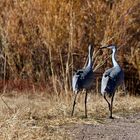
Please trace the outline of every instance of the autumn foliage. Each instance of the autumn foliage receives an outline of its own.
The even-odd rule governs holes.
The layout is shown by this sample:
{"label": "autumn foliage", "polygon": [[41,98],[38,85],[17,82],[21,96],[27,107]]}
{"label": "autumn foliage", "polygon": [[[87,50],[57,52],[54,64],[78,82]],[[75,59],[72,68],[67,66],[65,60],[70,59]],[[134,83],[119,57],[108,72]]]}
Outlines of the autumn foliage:
{"label": "autumn foliage", "polygon": [[[128,91],[136,93],[140,91],[139,84],[140,86],[140,24],[140,4],[139,0],[84,0],[86,1],[80,0],[79,1],[73,0],[27,0],[1,0],[0,5],[0,70],[1,88],[6,85],[10,89],[16,88],[19,89],[32,89],[36,87],[42,90],[45,88],[49,91],[53,91],[58,94],[64,90],[68,92],[71,87],[71,77],[74,69],[82,68],[85,63],[87,54],[87,47],[89,43],[94,44],[95,52],[97,52],[98,48],[104,45],[112,43],[118,45],[118,51],[117,56],[118,60],[125,71],[126,83]],[[104,61],[103,55],[106,58],[108,53],[104,52],[100,52],[95,59],[94,67],[95,67]],[[111,64],[110,58],[106,64],[99,70],[102,73],[106,66]]]}

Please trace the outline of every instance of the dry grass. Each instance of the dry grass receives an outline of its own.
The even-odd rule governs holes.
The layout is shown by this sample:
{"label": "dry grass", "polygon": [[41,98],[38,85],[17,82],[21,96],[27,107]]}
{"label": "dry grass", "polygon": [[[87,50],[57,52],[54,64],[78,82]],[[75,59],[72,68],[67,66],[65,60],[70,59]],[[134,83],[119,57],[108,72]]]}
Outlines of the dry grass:
{"label": "dry grass", "polygon": [[[127,85],[135,90],[136,88],[139,94],[140,65],[139,60],[140,56],[139,41],[140,28],[139,27],[140,14],[139,10],[140,4],[139,0],[115,0],[111,1],[107,0],[89,0],[83,1],[69,0],[71,1],[63,0],[60,1],[56,0],[1,0],[0,5],[0,81],[0,90],[6,91],[10,95],[2,97],[12,110],[11,112],[1,100],[0,105],[0,128],[0,139],[66,139],[68,134],[60,130],[61,125],[67,125],[75,123],[90,123],[94,124],[103,123],[103,119],[108,115],[108,110],[106,102],[101,97],[90,95],[88,101],[88,119],[83,119],[84,113],[83,95],[80,95],[75,113],[75,117],[70,118],[72,101],[70,96],[71,82],[71,78],[74,70],[83,67],[86,60],[87,52],[87,43],[92,42],[95,47],[95,52],[102,45],[112,43],[116,43],[120,48],[118,54],[118,59],[125,71],[129,72],[126,76],[131,76],[134,80],[131,79]],[[139,98],[126,96],[128,97],[117,97],[114,106],[114,115],[121,116],[131,112],[140,111],[140,102]],[[106,52],[98,53],[94,66],[99,65],[107,56]],[[11,92],[15,90],[19,91],[24,90],[26,94]],[[96,90],[100,86],[96,83]],[[112,8],[109,2],[113,2]],[[130,75],[130,72],[136,73]],[[108,66],[108,62],[105,67]]]}
{"label": "dry grass", "polygon": [[[38,93],[33,95],[28,93],[29,94],[18,95],[18,93],[11,93],[7,96],[4,96],[4,100],[6,101],[10,108],[12,108],[13,112],[9,111],[7,107],[3,102],[0,102],[0,113],[1,111],[0,118],[0,140],[8,140],[12,139],[16,140],[32,139],[36,139],[40,140],[47,139],[55,140],[56,139],[60,140],[65,139],[70,139],[69,134],[65,133],[65,129],[61,126],[65,125],[66,126],[78,123],[96,124],[103,123],[108,113],[107,105],[103,98],[99,96],[90,94],[88,100],[88,117],[86,120],[84,117],[84,111],[83,96],[85,95],[80,94],[76,108],[75,115],[72,119],[70,116],[71,112],[71,97],[68,101],[65,97],[61,98],[50,97],[42,96],[38,95]],[[114,104],[114,117],[121,117],[128,114],[140,111],[140,98],[126,96],[124,97],[116,96]],[[14,95],[10,97],[9,95]]]}

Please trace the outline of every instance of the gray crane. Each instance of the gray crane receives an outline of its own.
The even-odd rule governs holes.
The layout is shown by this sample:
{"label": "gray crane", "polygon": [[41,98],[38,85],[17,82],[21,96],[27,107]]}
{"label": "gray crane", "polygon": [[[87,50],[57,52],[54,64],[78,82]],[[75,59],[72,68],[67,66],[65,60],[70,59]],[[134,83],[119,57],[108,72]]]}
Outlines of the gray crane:
{"label": "gray crane", "polygon": [[[104,97],[104,98],[108,104],[109,109],[110,113],[110,116],[108,117],[113,118],[112,115],[113,101],[115,93],[116,90],[118,86],[122,84],[124,80],[124,75],[123,71],[117,62],[115,58],[116,48],[116,46],[114,45],[108,45],[110,46],[106,46],[99,49],[107,48],[112,49],[112,59],[113,67],[107,70],[103,73],[101,84],[101,93]],[[107,96],[108,94],[111,99],[111,101],[109,102],[106,97],[106,94]]]}
{"label": "gray crane", "polygon": [[91,45],[89,45],[88,50],[89,51],[88,56],[88,63],[85,68],[78,70],[77,71],[73,76],[72,81],[72,87],[73,91],[75,94],[74,98],[72,111],[71,116],[73,116],[75,106],[76,102],[77,94],[78,96],[79,91],[84,89],[86,90],[85,97],[85,116],[87,119],[87,97],[88,91],[92,88],[93,84],[94,77],[92,68],[93,64],[92,60],[93,50],[93,46]]}

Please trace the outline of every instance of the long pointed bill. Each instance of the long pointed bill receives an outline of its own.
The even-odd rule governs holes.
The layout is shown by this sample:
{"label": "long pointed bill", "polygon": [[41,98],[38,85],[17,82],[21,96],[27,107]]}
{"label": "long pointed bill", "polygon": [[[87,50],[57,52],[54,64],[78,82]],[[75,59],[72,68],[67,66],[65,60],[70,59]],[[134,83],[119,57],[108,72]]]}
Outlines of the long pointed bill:
{"label": "long pointed bill", "polygon": [[100,49],[104,49],[108,47],[106,46],[102,47],[98,48]]}

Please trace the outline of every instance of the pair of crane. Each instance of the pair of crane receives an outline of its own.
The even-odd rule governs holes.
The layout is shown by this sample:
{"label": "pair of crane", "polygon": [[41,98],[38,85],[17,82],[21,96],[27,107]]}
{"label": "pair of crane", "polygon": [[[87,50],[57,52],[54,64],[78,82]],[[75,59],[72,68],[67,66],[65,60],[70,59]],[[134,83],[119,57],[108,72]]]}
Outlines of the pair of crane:
{"label": "pair of crane", "polygon": [[[116,90],[118,86],[122,84],[124,80],[124,75],[123,71],[117,62],[115,56],[116,50],[116,46],[114,45],[109,45],[99,48],[102,49],[107,48],[112,49],[112,59],[113,67],[105,71],[103,74],[101,82],[101,93],[103,96],[108,105],[109,111],[109,118],[113,119],[112,115],[113,101],[115,93]],[[73,76],[72,79],[72,87],[73,91],[75,94],[74,98],[72,111],[71,115],[72,117],[74,113],[74,109],[76,104],[76,99],[79,92],[81,90],[85,89],[86,93],[85,94],[85,117],[87,117],[87,97],[89,90],[93,87],[94,77],[94,73],[92,69],[93,63],[92,59],[93,51],[93,46],[91,45],[89,45],[88,50],[88,63],[86,67],[82,69],[78,70],[77,71]],[[110,103],[106,96],[108,95],[111,99],[110,98]]]}

